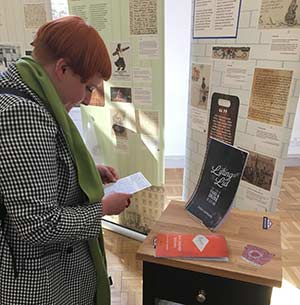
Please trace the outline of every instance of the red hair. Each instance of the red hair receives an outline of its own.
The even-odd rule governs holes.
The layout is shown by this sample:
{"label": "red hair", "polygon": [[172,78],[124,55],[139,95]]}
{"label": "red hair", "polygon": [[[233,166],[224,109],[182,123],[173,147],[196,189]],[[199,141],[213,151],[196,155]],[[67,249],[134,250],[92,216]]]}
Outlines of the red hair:
{"label": "red hair", "polygon": [[81,76],[83,83],[93,76],[98,72],[101,74],[104,80],[108,80],[110,78],[112,71],[109,54],[103,40],[95,29],[78,16],[67,16],[46,23],[39,28],[32,43],[34,47],[33,53],[42,64],[45,64],[57,59],[64,58],[73,71],[75,73]]}

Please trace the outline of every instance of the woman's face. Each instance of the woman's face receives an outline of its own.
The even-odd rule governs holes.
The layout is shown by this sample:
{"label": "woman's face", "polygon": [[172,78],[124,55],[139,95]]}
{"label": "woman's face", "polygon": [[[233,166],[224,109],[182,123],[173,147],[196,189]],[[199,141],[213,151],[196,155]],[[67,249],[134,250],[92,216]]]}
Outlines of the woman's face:
{"label": "woman's face", "polygon": [[64,83],[64,86],[61,91],[62,91],[61,95],[67,111],[70,111],[72,107],[80,104],[89,105],[91,98],[92,92],[99,86],[100,86],[103,80],[99,72],[85,82],[82,82],[81,77],[77,74],[74,73],[70,67],[66,67],[65,73],[67,73]]}

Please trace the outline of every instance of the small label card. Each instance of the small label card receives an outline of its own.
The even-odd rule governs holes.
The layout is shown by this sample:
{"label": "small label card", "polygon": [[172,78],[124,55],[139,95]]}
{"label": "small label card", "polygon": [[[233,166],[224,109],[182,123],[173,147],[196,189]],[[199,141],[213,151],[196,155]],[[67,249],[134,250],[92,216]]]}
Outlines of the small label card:
{"label": "small label card", "polygon": [[265,230],[269,230],[267,229],[271,228],[272,224],[271,220],[266,216],[264,216],[263,219],[263,229]]}
{"label": "small label card", "polygon": [[194,243],[201,252],[204,250],[209,241],[205,236],[201,235],[196,235],[198,236],[194,237],[193,241]]}

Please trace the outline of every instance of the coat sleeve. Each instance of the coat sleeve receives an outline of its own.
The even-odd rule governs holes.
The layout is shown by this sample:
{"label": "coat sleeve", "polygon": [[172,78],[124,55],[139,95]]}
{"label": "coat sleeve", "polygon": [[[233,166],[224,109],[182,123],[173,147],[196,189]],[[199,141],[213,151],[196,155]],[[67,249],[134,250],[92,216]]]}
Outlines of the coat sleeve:
{"label": "coat sleeve", "polygon": [[99,233],[101,226],[102,206],[100,202],[84,206],[67,207],[59,206],[57,198],[58,170],[57,157],[56,136],[58,129],[51,115],[42,107],[36,103],[28,100],[19,99],[17,103],[13,103],[3,111],[0,111],[0,191],[4,198],[4,204],[8,212],[8,216],[15,227],[20,238],[32,244],[45,244],[77,240],[85,240],[95,238]]}

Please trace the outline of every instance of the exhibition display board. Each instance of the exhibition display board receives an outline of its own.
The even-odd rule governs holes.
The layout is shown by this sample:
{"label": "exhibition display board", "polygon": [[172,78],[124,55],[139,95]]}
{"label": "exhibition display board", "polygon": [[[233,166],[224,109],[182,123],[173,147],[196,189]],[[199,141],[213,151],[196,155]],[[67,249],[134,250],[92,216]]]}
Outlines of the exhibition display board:
{"label": "exhibition display board", "polygon": [[6,69],[10,63],[14,63],[19,57],[25,54],[31,54],[32,46],[30,45],[36,32],[40,25],[51,19],[51,0],[11,0],[13,1],[0,0],[0,72]]}
{"label": "exhibition display board", "polygon": [[115,167],[122,178],[139,171],[152,183],[151,187],[134,195],[131,206],[120,216],[109,219],[115,222],[143,233],[148,232],[150,226],[160,215],[165,203],[164,196],[164,143],[163,139],[164,125],[164,0],[141,1],[133,0],[119,0],[115,1],[103,0],[62,0],[58,1],[42,0],[0,0],[0,71],[4,70],[21,56],[25,54],[30,55],[32,50],[31,42],[38,28],[47,21],[66,15],[79,15],[96,29],[104,39],[110,55],[113,68],[112,78],[101,87],[96,90],[92,97],[91,106],[82,106],[77,109],[77,113],[81,110],[83,129],[83,135],[96,163],[103,163]]}
{"label": "exhibition display board", "polygon": [[300,9],[294,0],[228,1],[213,0],[209,1],[195,0],[193,4],[193,21],[190,72],[190,85],[186,155],[186,166],[184,182],[184,200],[188,199],[196,186],[205,156],[208,137],[212,137],[247,151],[249,155],[241,182],[235,198],[235,206],[241,209],[263,211],[275,211],[280,190],[288,148],[299,96],[300,78]]}
{"label": "exhibition display board", "polygon": [[122,215],[108,218],[112,221],[143,233],[147,232],[150,225],[159,217],[164,206],[163,194],[164,172],[164,143],[163,139],[164,127],[164,0],[142,0],[69,0],[69,14],[81,16],[99,32],[107,45],[113,69],[112,78],[93,94],[91,106],[81,106],[83,129],[83,134],[87,144],[96,162],[110,165],[117,169],[121,178],[139,171],[148,179],[153,186],[146,190],[139,193],[133,197],[133,203]]}

